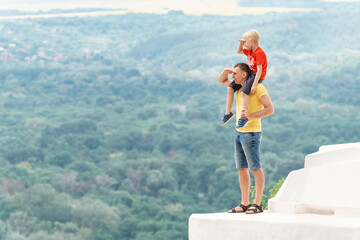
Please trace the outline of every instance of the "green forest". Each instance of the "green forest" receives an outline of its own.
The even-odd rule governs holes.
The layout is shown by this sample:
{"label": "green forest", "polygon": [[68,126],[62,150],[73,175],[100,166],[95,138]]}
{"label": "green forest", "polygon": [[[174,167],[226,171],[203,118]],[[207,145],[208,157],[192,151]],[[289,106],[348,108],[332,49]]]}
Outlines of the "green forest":
{"label": "green forest", "polygon": [[188,219],[192,213],[222,212],[237,205],[241,201],[233,154],[234,120],[224,127],[220,126],[226,103],[226,89],[218,83],[218,76],[224,67],[230,68],[237,62],[246,62],[246,57],[236,54],[239,39],[246,30],[257,29],[261,37],[260,45],[267,55],[269,65],[265,85],[274,104],[275,114],[263,120],[262,164],[266,179],[265,195],[269,196],[269,190],[291,171],[304,167],[304,157],[324,145],[360,141],[360,40],[360,28],[355,23],[360,21],[359,2],[327,4],[321,11],[278,13],[255,15],[223,16],[207,15],[194,17],[175,10],[163,15],[132,13],[115,16],[0,20],[0,239],[13,240],[121,240],[151,240],[187,239]]}

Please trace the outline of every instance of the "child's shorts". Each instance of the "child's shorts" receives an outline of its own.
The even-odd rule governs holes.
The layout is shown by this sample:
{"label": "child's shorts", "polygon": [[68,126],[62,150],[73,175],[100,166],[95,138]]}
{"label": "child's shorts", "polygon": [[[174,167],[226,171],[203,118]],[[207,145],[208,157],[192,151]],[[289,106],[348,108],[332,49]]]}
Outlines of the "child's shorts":
{"label": "child's shorts", "polygon": [[[247,95],[249,95],[252,86],[256,75],[256,72],[251,72],[251,73],[247,78],[245,81],[244,85],[241,90],[243,92]],[[260,78],[258,82],[259,83],[261,83],[263,80]]]}
{"label": "child's shorts", "polygon": [[234,79],[229,85],[228,87],[231,87],[234,91],[235,92],[239,90],[240,88],[241,90],[242,85],[240,84],[236,84]]}

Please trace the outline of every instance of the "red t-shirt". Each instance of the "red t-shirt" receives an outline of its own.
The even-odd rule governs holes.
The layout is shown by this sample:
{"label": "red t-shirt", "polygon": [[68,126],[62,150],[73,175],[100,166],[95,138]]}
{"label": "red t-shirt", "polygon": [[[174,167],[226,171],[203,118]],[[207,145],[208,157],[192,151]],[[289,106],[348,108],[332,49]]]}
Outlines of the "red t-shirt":
{"label": "red t-shirt", "polygon": [[243,49],[243,53],[247,56],[248,64],[252,72],[257,72],[257,65],[262,65],[262,73],[260,78],[263,80],[265,80],[266,73],[267,69],[267,60],[265,52],[259,47],[253,52],[252,51],[252,50],[247,49]]}

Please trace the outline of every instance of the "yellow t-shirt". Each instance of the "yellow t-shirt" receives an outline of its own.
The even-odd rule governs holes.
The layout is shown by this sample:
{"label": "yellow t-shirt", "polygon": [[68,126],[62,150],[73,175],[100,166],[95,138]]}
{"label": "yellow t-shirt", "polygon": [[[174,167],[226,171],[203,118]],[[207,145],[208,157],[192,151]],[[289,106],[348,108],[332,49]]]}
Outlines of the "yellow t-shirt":
{"label": "yellow t-shirt", "polygon": [[[257,89],[255,94],[252,94],[248,95],[248,104],[249,102],[248,108],[250,113],[256,112],[262,110],[263,106],[261,102],[260,103],[260,98],[265,95],[269,95],[265,87],[260,83],[258,84],[257,85]],[[255,118],[253,119],[249,119],[248,123],[242,128],[235,129],[239,132],[261,132],[261,118]],[[241,90],[237,90],[236,103],[236,125],[238,121],[240,117],[242,109],[242,99]]]}

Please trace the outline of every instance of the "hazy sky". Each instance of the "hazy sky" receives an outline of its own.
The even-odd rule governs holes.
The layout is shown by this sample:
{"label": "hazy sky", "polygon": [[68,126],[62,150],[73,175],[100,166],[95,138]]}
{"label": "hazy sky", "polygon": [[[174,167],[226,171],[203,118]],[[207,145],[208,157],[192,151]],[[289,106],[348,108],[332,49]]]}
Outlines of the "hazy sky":
{"label": "hazy sky", "polygon": [[[205,14],[234,15],[239,15],[244,13],[259,14],[274,11],[279,12],[312,10],[313,9],[277,8],[272,8],[256,7],[258,8],[241,7],[236,4],[240,1],[238,0],[116,0],[66,0],[0,0],[0,10],[14,9],[24,11],[48,11],[54,9],[65,9],[88,8],[95,8],[118,9],[126,10],[126,12],[137,12],[160,13],[165,13],[170,10],[181,10],[188,14],[200,15]],[[326,0],[329,1],[355,1],[353,0]]]}
{"label": "hazy sky", "polygon": [[121,0],[117,1],[105,0],[101,1],[95,0],[77,0],[73,1],[67,0],[12,0],[11,2],[8,0],[0,0],[0,10],[13,9],[24,11],[40,11],[38,10],[46,11],[54,9],[64,9],[87,8],[96,8],[119,9],[127,10],[129,12],[139,12],[160,13],[164,13],[170,10],[181,10],[188,14],[200,15],[205,14],[236,15],[247,13],[257,14],[260,13],[265,13],[271,11],[281,12],[290,11],[302,11],[302,9],[274,8],[259,8],[239,7],[237,4],[239,0]]}

